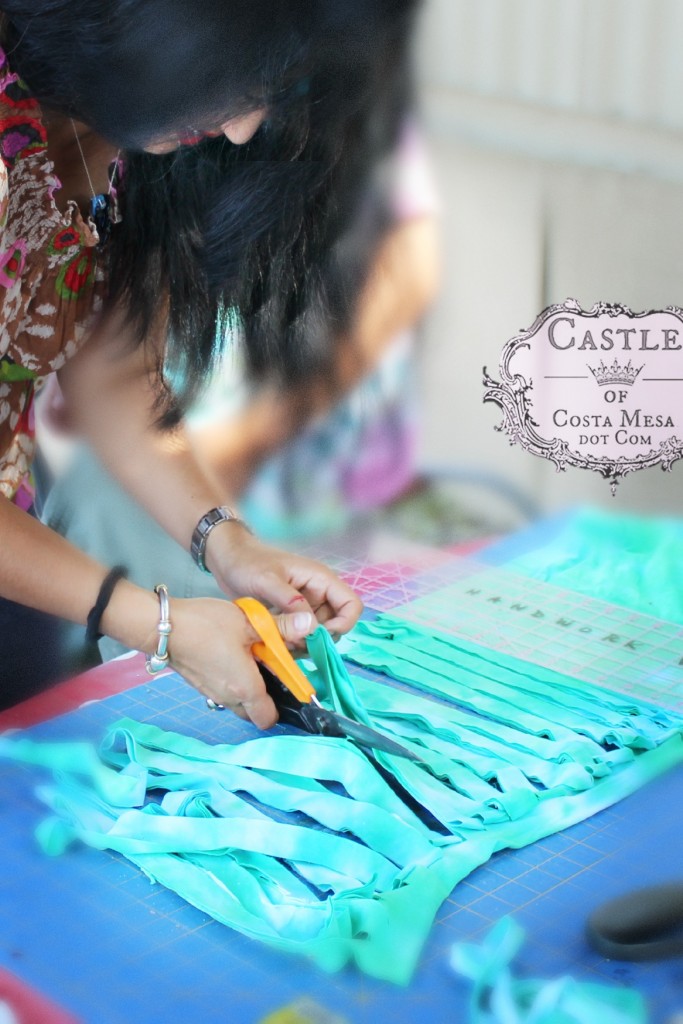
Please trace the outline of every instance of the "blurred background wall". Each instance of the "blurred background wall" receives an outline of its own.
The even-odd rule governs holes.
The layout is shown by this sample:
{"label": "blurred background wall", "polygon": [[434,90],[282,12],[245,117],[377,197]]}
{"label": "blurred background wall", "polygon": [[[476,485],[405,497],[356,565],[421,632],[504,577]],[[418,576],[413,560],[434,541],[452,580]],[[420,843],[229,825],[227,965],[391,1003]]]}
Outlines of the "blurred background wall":
{"label": "blurred background wall", "polygon": [[557,473],[552,465],[530,455],[493,429],[502,419],[498,406],[482,403],[482,366],[497,377],[501,349],[508,338],[529,326],[542,308],[571,296],[587,309],[597,300],[625,303],[636,311],[674,304],[683,306],[683,4],[678,0],[426,0],[418,49],[423,112],[441,196],[444,273],[442,294],[424,329],[421,366],[425,411],[422,464],[456,472],[458,499],[494,522],[509,526],[518,520],[518,503],[504,499],[505,487],[516,488],[546,512],[582,503],[660,514],[683,513],[683,465],[680,461],[669,474],[654,468],[626,476],[613,500],[607,483],[597,473],[575,470]]}

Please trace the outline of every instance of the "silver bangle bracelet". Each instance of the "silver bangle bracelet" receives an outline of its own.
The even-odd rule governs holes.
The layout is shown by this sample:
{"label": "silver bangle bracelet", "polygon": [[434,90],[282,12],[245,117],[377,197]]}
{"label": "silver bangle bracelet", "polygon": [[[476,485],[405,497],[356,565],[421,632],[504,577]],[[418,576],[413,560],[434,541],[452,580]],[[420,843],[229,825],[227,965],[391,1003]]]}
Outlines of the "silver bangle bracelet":
{"label": "silver bangle bracelet", "polygon": [[168,590],[164,584],[158,584],[153,588],[159,599],[160,611],[160,617],[157,629],[159,636],[156,652],[146,657],[146,668],[149,673],[154,675],[166,668],[169,662],[168,647],[168,642],[172,627],[170,620],[170,612]]}
{"label": "silver bangle bracelet", "polygon": [[248,526],[235,511],[227,506],[221,506],[210,510],[200,520],[193,533],[191,544],[191,555],[199,569],[210,576],[211,571],[205,564],[205,553],[208,536],[217,525],[224,522],[235,522],[241,525],[250,533],[252,532]]}

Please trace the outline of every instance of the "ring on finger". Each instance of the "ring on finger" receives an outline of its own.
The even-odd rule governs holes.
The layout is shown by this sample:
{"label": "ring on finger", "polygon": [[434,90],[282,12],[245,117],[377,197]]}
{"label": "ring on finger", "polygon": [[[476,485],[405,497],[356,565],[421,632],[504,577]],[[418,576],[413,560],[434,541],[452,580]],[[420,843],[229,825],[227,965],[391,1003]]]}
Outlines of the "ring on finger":
{"label": "ring on finger", "polygon": [[225,711],[225,705],[215,702],[210,698],[206,698],[206,705],[209,710],[218,711]]}

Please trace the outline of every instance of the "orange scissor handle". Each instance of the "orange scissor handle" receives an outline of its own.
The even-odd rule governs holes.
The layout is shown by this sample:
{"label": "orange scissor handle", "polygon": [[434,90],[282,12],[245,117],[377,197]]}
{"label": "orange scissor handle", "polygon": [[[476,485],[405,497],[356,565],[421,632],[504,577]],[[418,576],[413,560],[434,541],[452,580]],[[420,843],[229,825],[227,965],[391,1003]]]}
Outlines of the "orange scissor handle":
{"label": "orange scissor handle", "polygon": [[260,638],[260,642],[253,643],[252,648],[253,655],[280,680],[294,695],[301,703],[310,703],[315,694],[315,690],[288,650],[280,634],[273,616],[262,603],[251,597],[237,598],[234,603],[241,609]]}

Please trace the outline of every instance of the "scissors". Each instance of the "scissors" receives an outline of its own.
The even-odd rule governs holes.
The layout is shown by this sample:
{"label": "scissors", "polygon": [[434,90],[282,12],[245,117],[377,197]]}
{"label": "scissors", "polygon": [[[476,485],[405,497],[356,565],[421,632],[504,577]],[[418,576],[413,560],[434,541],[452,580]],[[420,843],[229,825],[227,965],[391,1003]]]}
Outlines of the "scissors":
{"label": "scissors", "polygon": [[612,959],[634,961],[660,960],[683,955],[683,882],[658,885],[628,893],[606,903],[597,909],[590,917],[587,926],[587,936],[592,945],[605,956]]}
{"label": "scissors", "polygon": [[[263,604],[254,598],[244,597],[234,602],[243,612],[260,639],[252,645],[252,652],[257,661],[267,689],[278,710],[280,723],[292,725],[307,732],[324,736],[350,738],[361,746],[404,757],[419,763],[420,758],[414,753],[376,730],[323,707],[318,700],[315,689],[297,664],[284,643],[273,617]],[[208,700],[209,707],[220,710],[220,706]]]}

